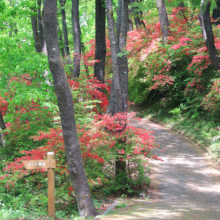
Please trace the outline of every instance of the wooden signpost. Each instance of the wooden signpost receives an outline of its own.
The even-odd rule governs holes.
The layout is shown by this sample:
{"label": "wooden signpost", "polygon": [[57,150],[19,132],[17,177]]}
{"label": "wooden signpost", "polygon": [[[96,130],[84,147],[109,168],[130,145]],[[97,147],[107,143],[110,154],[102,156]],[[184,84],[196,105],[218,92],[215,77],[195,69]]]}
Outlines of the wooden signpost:
{"label": "wooden signpost", "polygon": [[56,168],[56,162],[54,158],[54,153],[52,152],[48,152],[47,155],[47,160],[38,160],[22,161],[26,169],[37,169],[46,168],[48,171],[48,216],[54,219],[55,219],[55,175],[54,168]]}

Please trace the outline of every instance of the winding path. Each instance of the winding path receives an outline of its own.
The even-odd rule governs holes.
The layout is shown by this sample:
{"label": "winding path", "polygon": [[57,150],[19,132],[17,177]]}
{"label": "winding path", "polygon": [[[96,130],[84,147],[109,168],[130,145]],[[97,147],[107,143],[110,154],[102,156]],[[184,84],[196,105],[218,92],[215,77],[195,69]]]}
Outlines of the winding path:
{"label": "winding path", "polygon": [[129,203],[127,208],[123,209],[115,214],[109,215],[100,219],[127,219],[140,220],[138,219],[159,220],[163,219],[166,220],[220,220],[220,171],[216,163],[198,146],[193,142],[174,132],[161,125],[153,123],[144,118],[141,122],[133,121],[132,124],[138,127],[154,131],[156,142],[160,144],[160,148],[152,151],[155,153],[165,161],[153,161],[151,167],[151,185],[149,193],[149,200],[147,201],[143,199],[136,199],[133,203]]}

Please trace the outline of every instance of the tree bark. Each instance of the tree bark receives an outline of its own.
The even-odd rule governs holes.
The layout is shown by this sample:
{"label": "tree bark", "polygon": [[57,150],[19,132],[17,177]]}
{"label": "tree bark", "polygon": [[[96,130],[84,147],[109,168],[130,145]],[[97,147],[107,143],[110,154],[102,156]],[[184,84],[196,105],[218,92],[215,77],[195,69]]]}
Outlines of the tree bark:
{"label": "tree bark", "polygon": [[36,16],[32,16],[31,19],[32,25],[33,37],[34,35],[35,48],[36,52],[40,52],[38,53],[44,52],[45,47],[45,43],[43,27],[42,20],[41,4],[41,0],[38,0],[37,2],[38,6],[38,10],[34,11],[36,12]]}
{"label": "tree bark", "polygon": [[[131,7],[132,14],[134,15],[134,19],[135,25],[138,30],[139,26],[140,28],[143,23],[140,18],[140,16],[141,12],[139,12],[137,7]],[[137,0],[130,0],[130,4],[137,2]]]}
{"label": "tree bark", "polygon": [[131,15],[131,10],[129,10],[128,24],[128,31],[132,31],[133,29],[133,23],[132,19],[130,15]]}
{"label": "tree bark", "polygon": [[[111,92],[107,114],[113,115],[117,113],[123,113],[127,112],[128,84],[128,68],[126,48],[126,44],[128,23],[128,0],[119,0],[119,7],[118,11],[117,20],[116,35],[115,33],[113,15],[112,4],[112,0],[106,0],[107,15],[109,34],[111,49],[112,64],[113,70],[112,87]],[[117,154],[117,158],[115,162],[116,167],[115,172],[115,179],[116,183],[121,185],[126,183],[126,162],[122,160],[120,154]],[[126,127],[126,124],[123,129],[117,132],[121,133]]]}
{"label": "tree bark", "polygon": [[6,128],[5,125],[3,118],[3,116],[1,112],[1,109],[0,112],[0,128],[3,130]]}
{"label": "tree bark", "polygon": [[65,57],[64,46],[62,35],[60,28],[59,22],[58,21],[57,25],[59,36],[59,42],[61,54],[63,58]]}
{"label": "tree bark", "polygon": [[128,19],[128,0],[122,0],[122,5],[121,24],[119,38],[119,53],[121,53],[121,54],[118,59],[119,59],[119,63],[121,79],[121,84],[123,97],[123,112],[127,112],[128,94],[128,63],[127,56],[126,43],[127,37]]}
{"label": "tree bark", "polygon": [[64,41],[64,47],[65,55],[68,56],[70,55],[69,48],[68,34],[66,22],[66,18],[65,7],[66,0],[62,0],[58,1],[60,2],[61,9],[60,12],[61,10],[62,22],[63,29]]}
{"label": "tree bark", "polygon": [[119,48],[117,46],[119,41],[116,37],[114,21],[113,16],[112,0],[106,0],[107,17],[109,34],[111,50],[112,66],[113,71],[112,84],[111,92],[107,113],[108,114],[114,115],[114,114],[123,112],[123,100],[121,84],[121,78],[120,74],[118,58],[117,56]]}
{"label": "tree bark", "polygon": [[80,37],[81,33],[79,21],[79,0],[72,0],[72,21],[73,27],[74,45],[74,61],[73,72],[73,76],[74,78],[78,78],[80,74],[80,70],[81,52],[81,41]]}
{"label": "tree bark", "polygon": [[105,77],[105,65],[106,49],[106,45],[105,26],[105,8],[102,0],[96,0],[96,15],[95,19],[96,25],[96,43],[95,56],[95,60],[100,60],[100,62],[96,62],[94,66],[94,77],[95,77],[102,83],[104,83]]}
{"label": "tree bark", "polygon": [[216,0],[215,3],[216,1],[216,5],[217,7],[213,9],[213,11],[212,18],[217,21],[214,22],[215,25],[219,25],[220,23],[220,0]]}
{"label": "tree bark", "polygon": [[156,0],[159,16],[160,24],[161,24],[161,28],[163,35],[163,43],[165,44],[167,43],[167,39],[169,34],[169,22],[166,9],[165,1],[163,0]]}
{"label": "tree bark", "polygon": [[52,0],[44,0],[44,19],[45,35],[48,53],[49,66],[53,77],[55,89],[57,97],[61,120],[64,141],[65,143],[65,148],[69,170],[70,175],[75,194],[76,199],[79,212],[80,216],[94,216],[95,212],[87,180],[85,173],[76,129],[74,112],[72,95],[70,89],[65,72],[63,64],[61,60],[58,42],[57,27],[57,14],[56,1]]}
{"label": "tree bark", "polygon": [[201,5],[200,14],[198,15],[198,19],[199,19],[202,32],[203,36],[205,42],[213,65],[216,71],[220,70],[220,65],[219,67],[220,61],[220,57],[218,56],[218,52],[215,46],[213,30],[212,31],[212,26],[210,18],[210,14],[211,0],[203,0],[201,1]]}

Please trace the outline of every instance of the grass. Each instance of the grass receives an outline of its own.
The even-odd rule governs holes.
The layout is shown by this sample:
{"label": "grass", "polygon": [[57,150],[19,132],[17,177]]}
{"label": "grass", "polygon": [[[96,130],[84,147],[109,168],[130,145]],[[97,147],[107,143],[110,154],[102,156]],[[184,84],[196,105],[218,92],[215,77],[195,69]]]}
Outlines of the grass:
{"label": "grass", "polygon": [[114,207],[118,209],[119,208],[123,208],[127,207],[127,203],[120,203],[118,204]]}

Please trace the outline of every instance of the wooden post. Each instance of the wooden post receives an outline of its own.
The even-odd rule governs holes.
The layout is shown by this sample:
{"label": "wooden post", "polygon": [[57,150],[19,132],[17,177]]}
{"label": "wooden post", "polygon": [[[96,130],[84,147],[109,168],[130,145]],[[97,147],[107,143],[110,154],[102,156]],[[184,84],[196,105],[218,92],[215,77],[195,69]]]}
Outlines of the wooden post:
{"label": "wooden post", "polygon": [[[51,168],[49,165],[48,172],[48,216],[54,219],[55,219],[55,175],[54,168]],[[52,152],[48,152],[47,154],[47,158],[49,161],[50,164],[50,159],[54,159],[54,153]]]}

